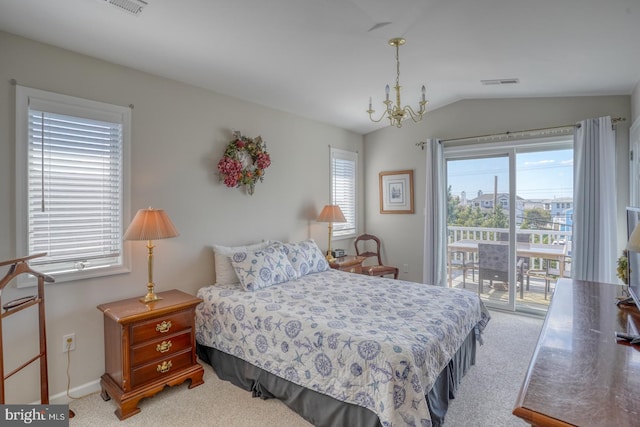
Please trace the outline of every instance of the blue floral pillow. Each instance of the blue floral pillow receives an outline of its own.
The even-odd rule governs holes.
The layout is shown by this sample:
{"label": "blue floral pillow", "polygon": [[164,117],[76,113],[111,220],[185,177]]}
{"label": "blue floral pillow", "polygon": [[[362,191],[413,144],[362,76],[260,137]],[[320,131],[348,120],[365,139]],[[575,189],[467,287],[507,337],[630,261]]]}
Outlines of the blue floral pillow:
{"label": "blue floral pillow", "polygon": [[265,249],[254,251],[242,251],[234,253],[231,258],[231,262],[243,288],[248,291],[253,291],[289,281],[298,277],[295,271],[283,249],[281,244],[277,243],[269,246]]}
{"label": "blue floral pillow", "polygon": [[329,265],[326,258],[313,239],[309,239],[298,243],[289,243],[283,244],[283,250],[286,254],[291,264],[299,277],[301,277],[312,273],[321,272],[329,269]]}

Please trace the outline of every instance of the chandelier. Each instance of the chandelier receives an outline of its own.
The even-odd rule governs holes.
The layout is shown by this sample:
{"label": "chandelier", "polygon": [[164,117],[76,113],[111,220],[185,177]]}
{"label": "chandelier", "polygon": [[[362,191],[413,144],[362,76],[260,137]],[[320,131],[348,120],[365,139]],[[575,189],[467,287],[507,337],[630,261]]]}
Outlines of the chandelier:
{"label": "chandelier", "polygon": [[389,40],[389,45],[396,47],[396,53],[397,73],[395,89],[395,106],[390,99],[390,88],[387,83],[385,90],[386,94],[386,99],[382,102],[386,105],[386,109],[378,119],[374,119],[372,114],[376,111],[372,109],[372,101],[370,97],[369,102],[369,108],[367,111],[371,120],[376,123],[381,121],[385,116],[389,119],[390,124],[399,128],[402,126],[402,121],[409,117],[416,123],[422,120],[427,102],[425,98],[425,86],[423,85],[421,89],[421,100],[419,103],[419,109],[416,113],[409,105],[401,107],[401,98],[400,93],[401,87],[399,83],[400,72],[399,47],[407,41],[403,38],[393,38]]}

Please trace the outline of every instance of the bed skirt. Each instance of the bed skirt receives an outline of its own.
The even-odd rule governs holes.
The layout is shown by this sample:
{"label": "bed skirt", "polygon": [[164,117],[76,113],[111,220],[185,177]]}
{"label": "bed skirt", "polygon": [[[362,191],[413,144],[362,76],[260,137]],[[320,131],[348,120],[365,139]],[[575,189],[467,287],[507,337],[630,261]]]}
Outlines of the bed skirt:
{"label": "bed skirt", "polygon": [[[275,375],[234,356],[215,349],[197,344],[197,352],[200,359],[211,365],[219,378],[251,392],[253,396],[265,399],[274,398],[278,399],[315,426],[348,426],[381,427],[381,423],[375,413],[364,407],[340,401],[334,398],[300,386]],[[472,330],[449,363],[438,377],[434,385],[426,396],[433,427],[443,426],[450,399],[454,398],[460,381],[470,367],[475,364],[476,340],[476,331]]]}

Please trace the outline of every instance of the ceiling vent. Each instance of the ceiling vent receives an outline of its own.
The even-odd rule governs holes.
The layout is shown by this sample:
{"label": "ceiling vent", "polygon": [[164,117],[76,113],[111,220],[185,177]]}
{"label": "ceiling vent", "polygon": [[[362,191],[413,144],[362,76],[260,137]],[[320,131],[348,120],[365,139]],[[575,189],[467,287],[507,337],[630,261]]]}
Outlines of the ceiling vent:
{"label": "ceiling vent", "polygon": [[514,84],[518,84],[520,79],[516,78],[509,78],[507,79],[501,79],[485,80],[481,80],[482,85],[497,85]]}
{"label": "ceiling vent", "polygon": [[119,10],[127,12],[136,16],[140,15],[144,7],[147,6],[147,2],[140,0],[103,0],[107,3],[113,6],[118,8]]}

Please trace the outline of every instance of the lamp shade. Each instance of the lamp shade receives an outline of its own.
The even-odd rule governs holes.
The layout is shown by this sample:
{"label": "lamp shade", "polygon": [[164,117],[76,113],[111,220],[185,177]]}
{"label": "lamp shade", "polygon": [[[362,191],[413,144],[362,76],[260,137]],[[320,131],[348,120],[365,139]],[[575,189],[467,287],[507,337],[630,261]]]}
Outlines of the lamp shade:
{"label": "lamp shade", "polygon": [[318,222],[327,222],[331,223],[338,222],[347,222],[339,206],[337,205],[325,205],[317,219]]}
{"label": "lamp shade", "polygon": [[640,252],[640,224],[635,227],[630,236],[626,247],[627,250],[635,252]]}
{"label": "lamp shade", "polygon": [[122,238],[125,240],[155,240],[169,238],[178,236],[179,234],[165,211],[161,209],[139,209]]}

